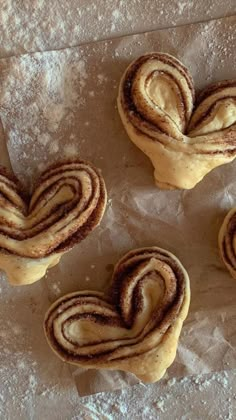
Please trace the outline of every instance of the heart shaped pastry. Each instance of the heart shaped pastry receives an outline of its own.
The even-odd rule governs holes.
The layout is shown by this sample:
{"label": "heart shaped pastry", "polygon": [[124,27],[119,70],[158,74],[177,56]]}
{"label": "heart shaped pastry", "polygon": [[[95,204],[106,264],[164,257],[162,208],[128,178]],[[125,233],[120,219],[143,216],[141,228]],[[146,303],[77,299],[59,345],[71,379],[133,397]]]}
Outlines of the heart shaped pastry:
{"label": "heart shaped pastry", "polygon": [[12,176],[8,175],[4,169],[0,169],[0,268],[6,272],[10,283],[20,285],[33,283],[43,277],[47,269],[57,264],[63,254],[69,250],[77,243],[84,239],[99,223],[103,215],[106,203],[106,191],[104,181],[100,174],[90,163],[79,160],[57,163],[45,171],[40,177],[30,200],[28,201],[18,181]]}
{"label": "heart shaped pastry", "polygon": [[96,369],[102,368],[129,371],[145,382],[154,382],[160,379],[174,360],[176,353],[177,345],[183,322],[187,315],[190,301],[190,290],[188,274],[175,256],[168,252],[157,247],[151,247],[134,250],[128,253],[121,259],[115,268],[109,293],[105,294],[94,291],[83,291],[72,293],[61,298],[52,305],[46,314],[44,327],[47,340],[54,352],[64,361],[84,367]]}
{"label": "heart shaped pastry", "polygon": [[229,211],[224,220],[220,230],[218,239],[220,254],[222,258],[224,263],[234,279],[236,279],[236,208],[234,208]]}
{"label": "heart shaped pastry", "polygon": [[156,183],[160,188],[167,189],[181,188],[191,189],[210,171],[218,166],[232,161],[236,156],[236,80],[223,81],[206,88],[194,104],[194,88],[192,79],[187,69],[180,61],[168,54],[160,53],[151,53],[141,57],[129,65],[123,76],[120,85],[118,99],[118,109],[125,128],[130,138],[151,160],[155,169],[154,174]]}

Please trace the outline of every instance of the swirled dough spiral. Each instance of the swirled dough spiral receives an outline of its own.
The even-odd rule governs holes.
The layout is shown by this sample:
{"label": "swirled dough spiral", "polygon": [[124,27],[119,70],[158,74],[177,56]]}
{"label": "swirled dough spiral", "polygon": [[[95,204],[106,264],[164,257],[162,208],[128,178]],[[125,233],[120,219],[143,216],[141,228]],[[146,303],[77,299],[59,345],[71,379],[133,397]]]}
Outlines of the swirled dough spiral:
{"label": "swirled dough spiral", "polygon": [[44,325],[46,337],[50,346],[61,359],[70,363],[89,368],[102,368],[129,371],[133,373],[142,380],[148,382],[154,382],[160,379],[174,360],[182,324],[188,313],[190,298],[190,292],[189,279],[187,273],[177,258],[170,253],[157,247],[151,247],[134,250],[128,253],[121,259],[115,268],[109,294],[93,291],[83,291],[72,293],[61,298],[54,303],[47,312]]}
{"label": "swirled dough spiral", "polygon": [[100,174],[90,163],[79,160],[62,162],[50,167],[40,176],[31,198],[28,202],[18,181],[13,177],[7,174],[4,169],[0,169],[0,268],[5,271],[10,283],[20,285],[32,283],[44,276],[46,269],[58,263],[62,255],[87,236],[99,223],[103,215],[106,203],[106,191],[104,182]]}
{"label": "swirled dough spiral", "polygon": [[224,263],[229,271],[233,278],[236,279],[236,208],[234,208],[229,211],[224,220],[220,230],[218,240],[220,253]]}
{"label": "swirled dough spiral", "polygon": [[172,189],[176,188],[191,189],[210,171],[218,166],[232,161],[236,156],[236,80],[223,81],[206,88],[200,95],[195,105],[195,94],[192,78],[186,67],[175,58],[168,54],[160,53],[150,53],[139,58],[130,64],[121,80],[118,98],[118,108],[121,119],[129,137],[150,159],[155,169],[154,174],[156,184],[162,189]]}

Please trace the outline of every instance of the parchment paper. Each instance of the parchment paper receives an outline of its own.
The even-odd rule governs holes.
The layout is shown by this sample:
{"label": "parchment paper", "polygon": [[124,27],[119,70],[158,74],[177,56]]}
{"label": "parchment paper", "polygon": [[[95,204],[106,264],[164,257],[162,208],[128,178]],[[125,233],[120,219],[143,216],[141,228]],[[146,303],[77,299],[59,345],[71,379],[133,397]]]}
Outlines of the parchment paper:
{"label": "parchment paper", "polygon": [[236,11],[236,0],[173,0],[169,1],[157,0],[69,0],[62,2],[56,0],[42,0],[38,1],[26,0],[20,2],[20,7],[18,1],[1,0],[0,17],[0,58],[32,52],[53,50],[71,47],[84,43],[154,30],[166,28],[234,15]]}
{"label": "parchment paper", "polygon": [[[235,350],[236,346],[235,301],[236,285],[224,267],[218,255],[217,240],[219,228],[226,213],[235,203],[236,187],[234,181],[236,174],[236,163],[229,164],[213,171],[191,191],[162,191],[155,187],[153,179],[153,170],[147,158],[128,140],[119,118],[116,106],[117,91],[120,78],[129,62],[143,53],[153,51],[165,51],[178,57],[191,70],[197,89],[215,81],[236,76],[235,36],[236,16],[218,20],[121,38],[58,51],[30,54],[0,60],[0,114],[12,168],[26,186],[31,189],[33,181],[40,171],[50,163],[65,156],[79,156],[92,162],[101,169],[107,185],[109,199],[106,213],[99,228],[63,258],[60,264],[49,271],[45,279],[41,280],[41,286],[48,287],[48,293],[42,292],[43,306],[47,306],[47,295],[51,301],[68,292],[83,289],[105,289],[109,283],[114,265],[123,254],[130,249],[150,245],[158,245],[176,254],[188,271],[191,282],[192,298],[190,312],[183,329],[176,360],[168,372],[169,376],[203,373],[236,367]],[[137,382],[132,376],[117,373],[103,372],[95,374],[71,368],[80,396]],[[42,326],[36,325],[38,340],[44,340]],[[23,293],[25,297],[34,290],[34,286],[26,286]],[[10,293],[16,293],[13,287]]]}

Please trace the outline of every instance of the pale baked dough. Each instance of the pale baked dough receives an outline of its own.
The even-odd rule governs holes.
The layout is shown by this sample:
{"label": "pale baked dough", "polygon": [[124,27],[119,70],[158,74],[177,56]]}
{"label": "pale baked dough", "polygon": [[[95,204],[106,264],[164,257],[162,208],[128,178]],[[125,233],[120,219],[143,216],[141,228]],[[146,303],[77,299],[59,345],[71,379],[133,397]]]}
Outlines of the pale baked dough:
{"label": "pale baked dough", "polygon": [[219,246],[220,254],[225,265],[234,279],[236,279],[236,207],[229,211],[224,220],[222,224],[221,228],[219,232],[218,242]]}
{"label": "pale baked dough", "polygon": [[236,155],[236,81],[232,80],[220,82],[205,89],[198,98],[195,109],[193,81],[186,67],[179,61],[170,55],[162,53],[150,53],[132,62],[125,72],[120,83],[118,98],[118,108],[121,119],[129,137],[150,159],[155,169],[154,174],[156,183],[160,188],[169,189],[181,188],[186,189],[191,189],[210,171],[218,166],[232,161]]}
{"label": "pale baked dough", "polygon": [[22,188],[16,179],[7,174],[5,170],[0,169],[0,268],[6,272],[10,284],[20,285],[33,283],[44,276],[47,269],[57,264],[62,255],[87,236],[100,222],[104,212],[106,203],[106,191],[104,182],[98,171],[90,163],[79,160],[63,162],[55,165],[44,172],[39,179],[28,207]]}
{"label": "pale baked dough", "polygon": [[26,258],[9,254],[0,254],[0,267],[6,274],[9,282],[13,285],[22,285],[31,284],[40,279],[44,277],[48,269],[58,264],[63,253],[55,254],[48,257],[39,259],[31,258]]}
{"label": "pale baked dough", "polygon": [[150,247],[135,250],[128,253],[121,259],[115,268],[110,290],[106,295],[100,292],[92,291],[82,291],[69,294],[56,301],[49,309],[46,315],[44,325],[46,337],[53,351],[64,361],[83,367],[97,369],[101,368],[128,371],[133,373],[144,382],[156,382],[164,375],[167,368],[173,363],[183,322],[187,316],[190,300],[190,288],[188,274],[176,257],[170,253],[157,247]]}

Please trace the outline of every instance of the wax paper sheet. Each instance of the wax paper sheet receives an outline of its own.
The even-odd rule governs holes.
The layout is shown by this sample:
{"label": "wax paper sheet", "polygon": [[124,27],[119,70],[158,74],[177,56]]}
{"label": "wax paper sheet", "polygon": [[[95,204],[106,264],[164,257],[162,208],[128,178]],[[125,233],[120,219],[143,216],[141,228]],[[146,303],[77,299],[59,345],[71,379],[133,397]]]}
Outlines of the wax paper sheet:
{"label": "wax paper sheet", "polygon": [[[176,360],[168,372],[169,376],[203,373],[224,369],[231,369],[236,367],[235,350],[236,346],[235,309],[236,282],[232,280],[219,258],[217,243],[218,232],[225,214],[235,203],[235,188],[236,163],[232,163],[214,170],[191,191],[160,191],[154,184],[152,167],[148,160],[129,140],[123,128],[117,111],[116,100],[119,81],[129,62],[144,53],[152,51],[161,51],[171,53],[181,60],[191,70],[197,90],[215,81],[236,76],[236,57],[234,53],[236,45],[236,16],[212,21],[124,37],[113,40],[94,43],[63,50],[23,55],[0,60],[0,113],[3,129],[1,140],[7,147],[12,170],[30,190],[36,177],[47,165],[65,157],[77,156],[89,160],[101,170],[106,182],[108,193],[108,203],[106,212],[101,224],[88,238],[63,257],[59,265],[49,271],[46,277],[36,285],[22,287],[21,290],[5,285],[10,301],[20,294],[23,298],[16,300],[16,309],[25,328],[32,329],[32,338],[37,330],[37,348],[46,349],[42,326],[43,310],[58,297],[68,292],[83,289],[93,289],[104,290],[109,284],[114,265],[125,252],[133,248],[151,245],[155,245],[168,249],[178,257],[186,268],[190,276],[192,295],[190,311],[182,332]],[[72,367],[64,376],[72,374],[81,395],[112,389],[137,382],[132,376],[117,372],[88,372]],[[48,350],[37,351],[33,345],[33,355],[40,360],[40,366],[52,365],[53,374],[60,378],[62,363]],[[34,317],[34,329],[29,315],[33,308],[26,303],[33,298],[38,316]],[[22,302],[26,302],[22,316]]]}

